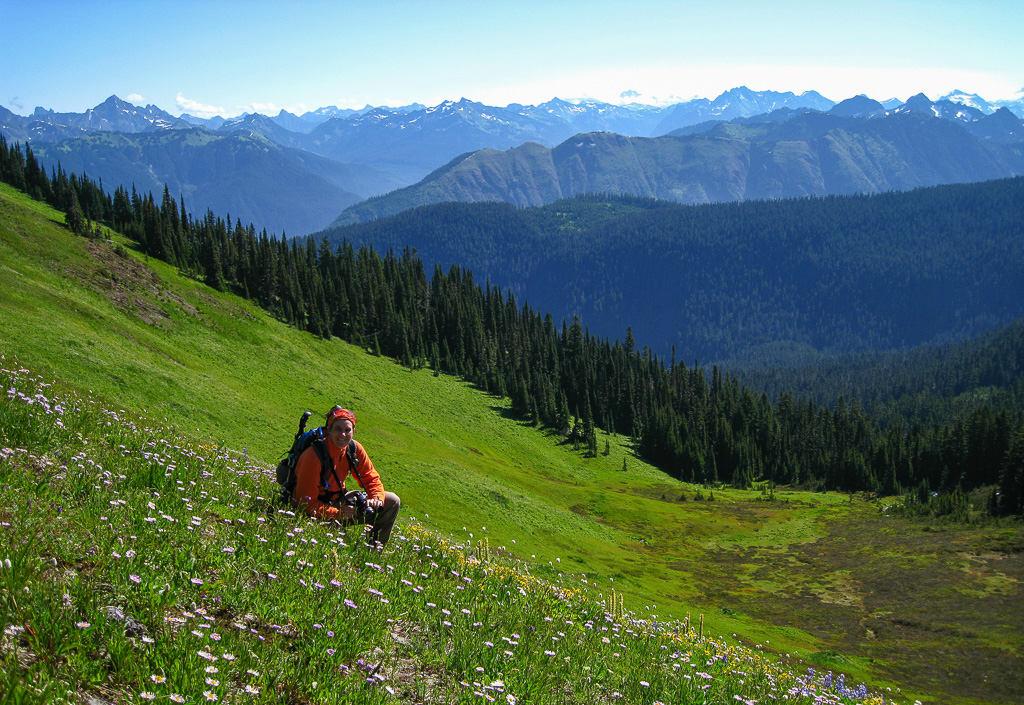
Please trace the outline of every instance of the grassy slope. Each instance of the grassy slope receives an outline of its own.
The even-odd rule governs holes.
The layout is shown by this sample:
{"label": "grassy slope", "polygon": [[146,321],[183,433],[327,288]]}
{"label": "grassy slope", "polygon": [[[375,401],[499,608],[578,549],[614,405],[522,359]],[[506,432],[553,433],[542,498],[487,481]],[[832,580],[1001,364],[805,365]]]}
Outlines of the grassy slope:
{"label": "grassy slope", "polygon": [[[755,502],[756,493],[716,491],[714,503],[693,501],[694,491],[633,458],[624,439],[610,437],[611,455],[588,459],[510,416],[507,404],[451,378],[407,370],[339,341],[322,341],[283,326],[240,298],[218,295],[155,260],[142,267],[136,254],[75,238],[53,224],[63,217],[0,185],[0,347],[34,369],[134,413],[167,420],[194,435],[241,450],[270,465],[282,454],[301,410],[321,411],[338,402],[352,407],[359,417],[358,437],[367,446],[388,487],[402,494],[407,515],[460,537],[471,531],[547,567],[624,591],[630,608],[654,602],[660,614],[705,613],[712,633],[732,631],[782,651],[796,651],[870,682],[1012,703],[1021,686],[994,693],[972,684],[969,660],[956,670],[935,655],[936,639],[991,665],[991,679],[1000,682],[1021,665],[1023,619],[1013,607],[1024,579],[1018,531],[925,536],[938,541],[920,548],[903,527],[896,529],[869,504],[834,495],[780,494],[777,503]],[[885,577],[901,589],[893,596],[873,582]],[[920,610],[923,603],[940,606],[942,615]]]}

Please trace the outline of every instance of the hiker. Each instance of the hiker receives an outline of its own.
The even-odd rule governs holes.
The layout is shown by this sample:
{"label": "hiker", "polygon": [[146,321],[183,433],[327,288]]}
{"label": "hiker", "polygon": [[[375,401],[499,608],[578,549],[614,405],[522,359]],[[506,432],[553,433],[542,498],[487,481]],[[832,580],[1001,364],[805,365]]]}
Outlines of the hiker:
{"label": "hiker", "polygon": [[[329,472],[323,473],[324,466],[314,447],[310,446],[299,457],[295,467],[295,487],[290,502],[304,510],[307,515],[327,519],[334,519],[346,524],[372,524],[371,540],[386,546],[401,504],[400,499],[395,493],[385,491],[379,475],[362,445],[352,439],[356,423],[355,413],[336,405],[326,415],[324,442],[331,465]],[[346,491],[345,481],[350,469],[365,492],[365,510],[360,501],[361,497],[358,490]]]}

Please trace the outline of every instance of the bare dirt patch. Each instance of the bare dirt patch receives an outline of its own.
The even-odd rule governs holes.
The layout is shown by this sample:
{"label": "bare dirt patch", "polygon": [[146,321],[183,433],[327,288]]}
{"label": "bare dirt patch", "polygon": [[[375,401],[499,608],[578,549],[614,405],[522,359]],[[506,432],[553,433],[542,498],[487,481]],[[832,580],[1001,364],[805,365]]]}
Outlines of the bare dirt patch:
{"label": "bare dirt patch", "polygon": [[161,302],[166,303],[195,318],[199,313],[196,307],[167,290],[156,273],[135,259],[120,245],[111,246],[107,241],[89,240],[86,247],[98,267],[89,274],[67,268],[66,274],[85,284],[90,288],[104,295],[118,310],[135,316],[148,325],[165,326],[171,322],[171,313]]}

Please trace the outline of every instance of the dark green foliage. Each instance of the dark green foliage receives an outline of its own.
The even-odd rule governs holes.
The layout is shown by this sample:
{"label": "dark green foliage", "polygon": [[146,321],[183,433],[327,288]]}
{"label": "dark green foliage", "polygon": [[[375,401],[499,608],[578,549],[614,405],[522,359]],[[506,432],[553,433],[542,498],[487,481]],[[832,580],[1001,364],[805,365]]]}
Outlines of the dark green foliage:
{"label": "dark green foliage", "polygon": [[905,351],[840,356],[813,364],[767,369],[746,369],[737,374],[742,383],[766,391],[771,397],[786,391],[822,405],[842,396],[859,401],[875,419],[888,423],[910,424],[917,421],[928,424],[953,422],[981,404],[997,410],[1024,409],[1024,320],[1018,320],[1002,328],[953,344],[917,348]]}
{"label": "dark green foliage", "polygon": [[1024,515],[1024,430],[1019,430],[1013,439],[1003,463],[999,486],[999,490],[996,494],[995,508],[997,513],[1004,515]]}
{"label": "dark green foliage", "polygon": [[80,235],[86,234],[86,224],[82,214],[80,205],[76,194],[72,192],[70,197],[69,204],[66,214],[66,226],[74,233]]}
{"label": "dark green foliage", "polygon": [[907,494],[902,504],[894,506],[892,512],[910,517],[944,519],[960,523],[969,522],[971,517],[970,504],[964,491],[958,486],[953,491],[945,493],[929,492],[927,481],[923,482],[916,491]]}
{"label": "dark green foliage", "polygon": [[803,362],[827,356],[948,343],[975,335],[1024,316],[1024,222],[1024,178],[953,185],[896,193],[689,206],[643,199],[591,196],[564,200],[543,207],[519,209],[500,203],[450,203],[426,206],[381,220],[326,232],[330,241],[374,246],[379,252],[411,246],[429,267],[458,264],[560,319],[579,316],[601,337],[616,337],[630,326],[656,351],[666,356],[674,346],[687,360],[728,361],[730,369]]}
{"label": "dark green foliage", "polygon": [[[209,212],[203,219],[191,218],[166,189],[160,201],[118,189],[112,199],[84,175],[67,177],[58,166],[45,192],[68,214],[76,201],[86,220],[115,225],[139,236],[139,249],[215,286],[250,298],[283,321],[323,337],[336,336],[414,368],[428,363],[436,371],[460,376],[497,395],[508,396],[524,421],[550,428],[589,455],[597,454],[597,429],[634,436],[636,452],[681,479],[713,487],[723,483],[746,488],[759,481],[829,490],[899,493],[917,490],[920,503],[930,503],[936,491],[938,512],[962,517],[970,490],[994,486],[999,488],[988,504],[989,511],[1010,515],[1022,513],[1024,422],[1016,390],[1006,393],[1011,402],[994,408],[980,401],[946,422],[923,423],[912,415],[881,424],[861,404],[841,396],[830,406],[782,390],[774,401],[714,366],[710,374],[672,359],[668,366],[646,345],[638,351],[632,330],[626,329],[626,344],[592,334],[577,316],[557,327],[554,320],[490,284],[480,285],[468,269],[436,266],[428,280],[421,260],[409,249],[379,255],[374,249],[345,242],[333,250],[328,241],[280,239]],[[966,391],[982,380],[1020,391],[1021,376],[1019,327],[969,349],[945,375]],[[28,167],[19,147],[0,140],[0,176],[24,183],[40,183],[41,166]],[[597,200],[573,204],[562,224],[601,221]],[[660,216],[662,209],[644,202],[618,204],[637,218]]]}

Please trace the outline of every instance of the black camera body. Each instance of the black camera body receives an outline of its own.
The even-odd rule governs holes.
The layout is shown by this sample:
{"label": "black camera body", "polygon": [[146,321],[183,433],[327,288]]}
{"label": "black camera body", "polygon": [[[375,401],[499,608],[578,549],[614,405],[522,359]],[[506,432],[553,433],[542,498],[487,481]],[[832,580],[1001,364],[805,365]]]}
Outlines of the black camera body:
{"label": "black camera body", "polygon": [[353,506],[359,512],[366,516],[372,517],[375,512],[375,508],[367,506],[367,494],[363,491],[357,491],[346,494],[344,501],[346,505]]}

